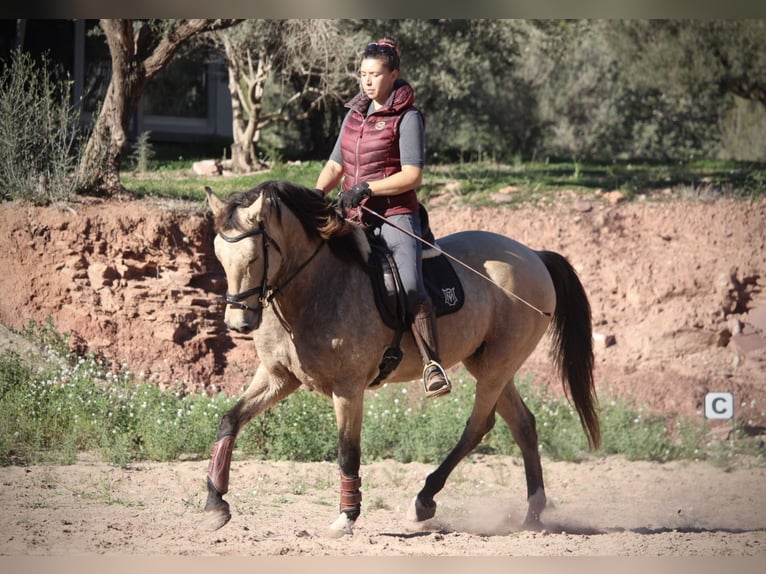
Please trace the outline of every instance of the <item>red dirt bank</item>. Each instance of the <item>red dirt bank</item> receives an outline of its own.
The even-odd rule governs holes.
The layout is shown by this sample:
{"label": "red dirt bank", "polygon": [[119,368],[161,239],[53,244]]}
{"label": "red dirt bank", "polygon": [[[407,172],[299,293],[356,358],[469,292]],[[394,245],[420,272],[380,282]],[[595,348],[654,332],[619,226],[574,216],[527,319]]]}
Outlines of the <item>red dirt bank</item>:
{"label": "red dirt bank", "polygon": [[[507,234],[537,249],[550,249],[564,254],[577,268],[591,301],[596,339],[597,388],[632,398],[658,412],[700,417],[705,393],[712,391],[734,392],[736,416],[754,427],[766,425],[766,201],[664,199],[660,201],[612,202],[597,196],[588,203],[561,195],[552,205],[531,205],[521,208],[468,208],[453,201],[430,205],[431,224],[438,236],[464,229],[485,229]],[[0,323],[17,331],[32,319],[42,322],[51,317],[60,332],[70,332],[76,350],[97,352],[162,386],[180,383],[191,389],[223,390],[236,394],[247,384],[257,362],[248,338],[226,332],[218,297],[225,289],[225,280],[212,252],[212,233],[208,215],[196,205],[144,200],[126,202],[89,200],[66,207],[38,207],[11,202],[0,204],[0,292]],[[550,370],[545,347],[535,353],[526,368],[545,376],[557,392],[559,387]]]}

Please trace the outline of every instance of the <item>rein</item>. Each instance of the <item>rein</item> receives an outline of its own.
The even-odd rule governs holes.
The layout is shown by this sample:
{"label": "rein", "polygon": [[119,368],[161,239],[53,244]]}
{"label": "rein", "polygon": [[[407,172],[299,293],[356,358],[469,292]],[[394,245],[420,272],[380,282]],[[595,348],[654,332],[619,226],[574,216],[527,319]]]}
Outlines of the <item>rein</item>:
{"label": "rein", "polygon": [[442,254],[463,267],[496,286],[509,295],[545,317],[551,317],[553,313],[544,311],[502,286],[486,275],[478,271],[452,255],[444,251],[438,246],[433,244],[405,229],[397,225],[385,217],[370,209],[363,205],[358,206],[364,211],[376,217],[400,231]]}
{"label": "rein", "polygon": [[226,304],[235,309],[248,310],[254,312],[257,310],[245,304],[244,301],[253,296],[258,295],[258,300],[262,308],[267,307],[286,285],[288,285],[316,256],[326,241],[321,241],[313,253],[286,278],[281,284],[274,287],[268,287],[268,248],[272,243],[275,249],[281,253],[280,247],[266,232],[263,221],[259,221],[259,227],[232,237],[219,233],[218,235],[225,241],[229,243],[236,243],[250,237],[263,235],[262,252],[263,250],[264,267],[261,285],[236,294],[226,293],[225,300]]}

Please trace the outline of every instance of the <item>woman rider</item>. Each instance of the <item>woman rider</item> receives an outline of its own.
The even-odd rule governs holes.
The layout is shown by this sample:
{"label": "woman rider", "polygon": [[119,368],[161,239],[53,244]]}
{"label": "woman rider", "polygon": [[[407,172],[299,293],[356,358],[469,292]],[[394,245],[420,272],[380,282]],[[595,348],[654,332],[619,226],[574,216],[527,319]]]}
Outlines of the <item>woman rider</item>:
{"label": "woman rider", "polygon": [[[410,84],[399,77],[400,54],[394,41],[382,39],[366,46],[362,55],[360,67],[361,92],[345,104],[349,110],[344,120],[333,151],[318,177],[316,188],[326,195],[342,181],[339,202],[347,217],[356,218],[371,226],[391,251],[399,272],[405,292],[408,312],[412,318],[412,332],[424,363],[423,380],[427,397],[439,396],[450,392],[451,384],[440,364],[436,318],[432,303],[425,289],[422,275],[421,242],[398,229],[405,229],[417,237],[421,237],[421,224],[416,189],[421,184],[424,165],[424,125],[421,113],[414,105],[414,91]],[[382,223],[381,219],[361,211],[360,205],[384,217],[394,225]]]}

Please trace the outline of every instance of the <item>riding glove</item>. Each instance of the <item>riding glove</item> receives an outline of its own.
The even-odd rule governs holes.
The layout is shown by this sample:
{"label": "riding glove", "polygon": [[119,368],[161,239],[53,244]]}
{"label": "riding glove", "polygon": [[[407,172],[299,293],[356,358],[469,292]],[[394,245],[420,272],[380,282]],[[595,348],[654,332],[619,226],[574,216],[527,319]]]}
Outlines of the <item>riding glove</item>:
{"label": "riding glove", "polygon": [[339,194],[339,202],[342,207],[349,208],[356,208],[361,202],[361,201],[371,195],[371,191],[368,183],[364,182],[355,185],[350,189]]}

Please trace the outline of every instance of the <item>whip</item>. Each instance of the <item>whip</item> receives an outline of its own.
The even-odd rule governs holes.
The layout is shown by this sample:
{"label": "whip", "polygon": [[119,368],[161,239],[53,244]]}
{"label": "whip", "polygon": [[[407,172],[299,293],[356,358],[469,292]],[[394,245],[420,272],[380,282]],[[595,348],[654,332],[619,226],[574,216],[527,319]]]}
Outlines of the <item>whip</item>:
{"label": "whip", "polygon": [[449,258],[451,260],[501,289],[507,294],[540,314],[547,317],[551,317],[552,313],[543,311],[537,307],[511,291],[496,282],[485,274],[477,270],[435,245],[394,223],[382,215],[370,209],[363,205],[359,205],[360,209],[369,214],[373,215],[389,225],[424,244]]}

